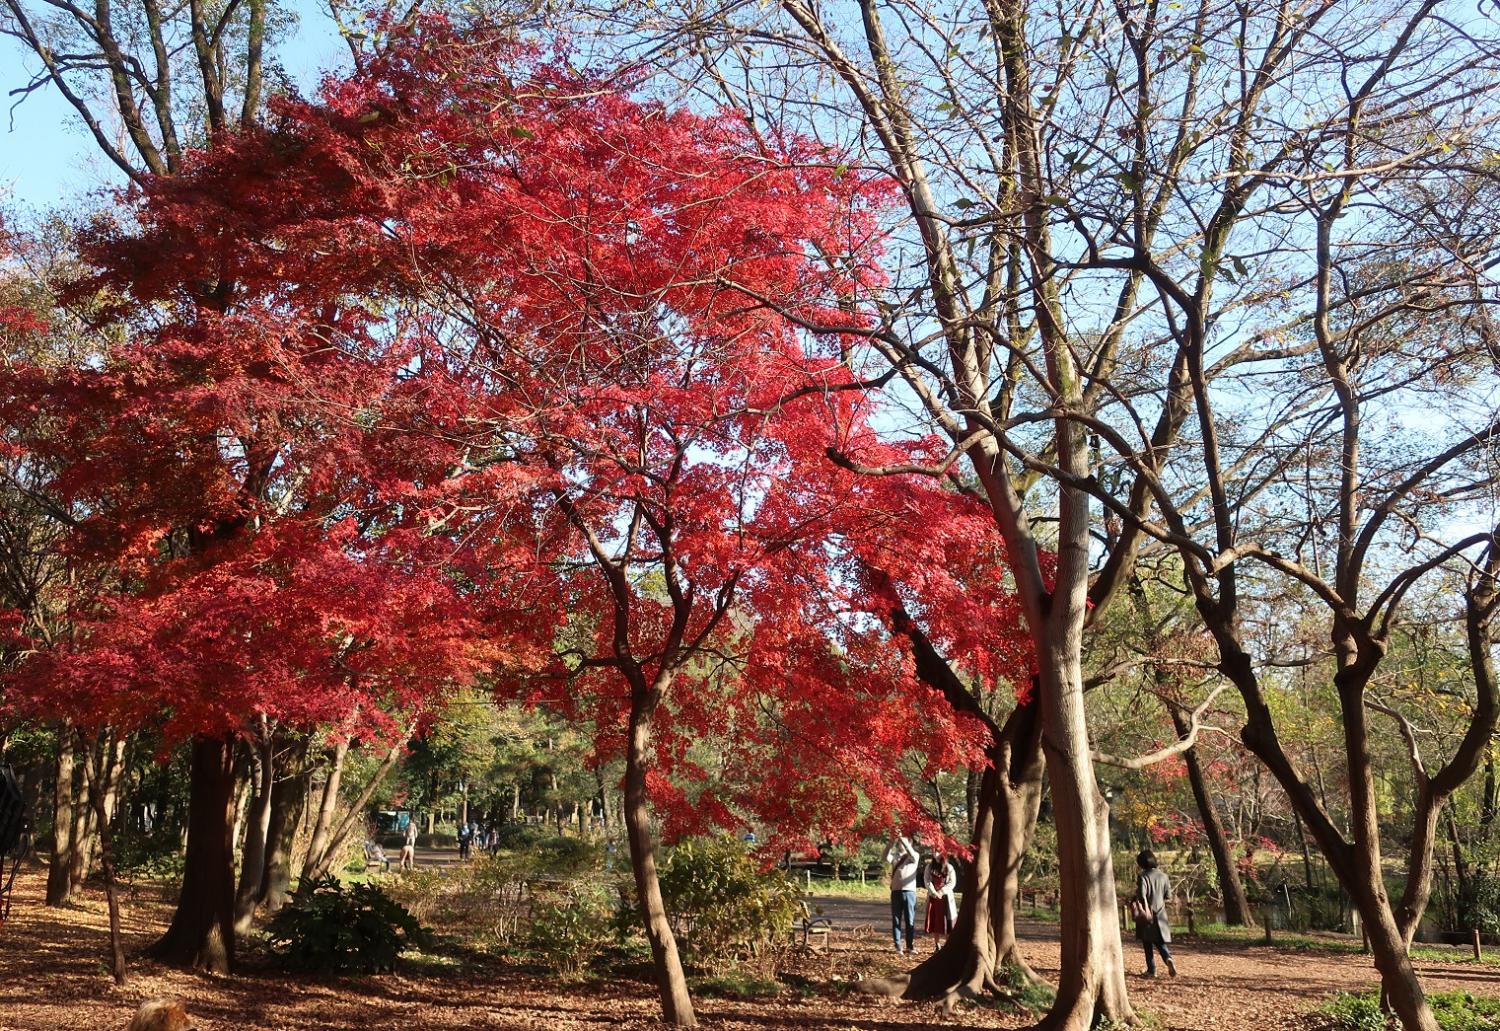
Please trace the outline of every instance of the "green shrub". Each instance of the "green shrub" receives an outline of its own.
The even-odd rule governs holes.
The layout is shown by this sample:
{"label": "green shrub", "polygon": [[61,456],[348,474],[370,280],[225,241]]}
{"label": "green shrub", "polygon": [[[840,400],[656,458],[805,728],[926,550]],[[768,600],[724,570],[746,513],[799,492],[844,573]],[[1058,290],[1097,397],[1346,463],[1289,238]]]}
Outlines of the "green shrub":
{"label": "green shrub", "polygon": [[1455,930],[1467,931],[1476,928],[1483,934],[1490,935],[1500,934],[1500,876],[1485,868],[1476,868],[1466,877],[1462,888],[1456,892],[1454,903]]}
{"label": "green shrub", "polygon": [[[1441,1031],[1500,1031],[1500,999],[1478,996],[1465,992],[1439,992],[1426,996]],[[1330,1026],[1338,1031],[1387,1031],[1398,1028],[1400,1023],[1380,1010],[1378,992],[1356,993],[1341,993],[1320,1009],[1320,1013],[1329,1018]]]}
{"label": "green shrub", "polygon": [[572,882],[538,890],[532,897],[526,930],[520,944],[527,955],[564,977],[577,977],[587,972],[600,953],[614,939],[615,895],[604,885],[598,883]]}
{"label": "green shrub", "polygon": [[544,825],[536,824],[512,823],[499,826],[496,830],[496,848],[502,850],[526,850],[552,835]]}
{"label": "green shrub", "polygon": [[372,883],[358,883],[346,886],[330,875],[313,883],[273,917],[267,929],[272,949],[285,969],[318,972],[376,972],[392,970],[400,953],[426,945],[430,937],[415,917],[405,908]]}
{"label": "green shrub", "polygon": [[1378,993],[1340,993],[1318,1011],[1330,1019],[1331,1026],[1339,1031],[1386,1031],[1386,1015],[1380,1010]]}
{"label": "green shrub", "polygon": [[666,907],[683,932],[684,951],[694,962],[710,967],[721,966],[743,952],[775,960],[776,946],[787,940],[787,932],[799,910],[800,889],[778,870],[763,871],[741,841],[727,836],[709,839],[689,839],[673,847],[661,870],[660,881]]}

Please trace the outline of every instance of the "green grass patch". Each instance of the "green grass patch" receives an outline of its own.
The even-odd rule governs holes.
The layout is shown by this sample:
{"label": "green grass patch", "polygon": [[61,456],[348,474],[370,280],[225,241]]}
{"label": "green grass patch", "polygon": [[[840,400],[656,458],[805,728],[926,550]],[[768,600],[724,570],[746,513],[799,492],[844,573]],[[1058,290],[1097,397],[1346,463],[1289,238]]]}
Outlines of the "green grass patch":
{"label": "green grass patch", "polygon": [[[1352,939],[1342,939],[1284,930],[1273,930],[1271,943],[1275,948],[1339,954],[1356,954],[1362,951],[1361,943]],[[1197,925],[1194,933],[1190,934],[1184,931],[1174,931],[1174,935],[1185,939],[1251,945],[1265,944],[1264,928],[1241,926],[1234,926],[1212,923]]]}
{"label": "green grass patch", "polygon": [[856,879],[831,880],[814,876],[809,889],[805,878],[796,878],[797,884],[810,896],[825,895],[879,901],[889,901],[890,891],[887,880],[883,877],[868,879],[863,883]]}
{"label": "green grass patch", "polygon": [[1042,1014],[1050,1009],[1055,999],[1055,991],[1051,985],[1039,979],[1026,979],[1013,967],[1007,967],[1004,971],[1004,990],[1003,1003],[1008,1010],[1023,1014]]}
{"label": "green grass patch", "polygon": [[747,1001],[773,998],[782,994],[782,986],[776,981],[741,973],[731,973],[689,979],[689,988],[693,994],[703,997],[713,997]]}
{"label": "green grass patch", "polygon": [[[1459,992],[1429,993],[1427,998],[1441,1031],[1500,1031],[1500,999]],[[1381,1011],[1377,992],[1362,993],[1340,993],[1319,1009],[1318,1013],[1328,1019],[1328,1026],[1335,1031],[1388,1031],[1400,1026],[1394,1017]]]}
{"label": "green grass patch", "polygon": [[[1273,930],[1272,946],[1279,949],[1349,955],[1363,953],[1364,949],[1359,940],[1284,930]],[[1189,934],[1179,928],[1173,933],[1186,941],[1202,941],[1251,945],[1264,945],[1264,928],[1212,924],[1197,924],[1195,933]],[[1476,962],[1470,950],[1464,947],[1427,944],[1419,944],[1412,947],[1410,954],[1414,960],[1434,963],[1457,964]],[[1500,965],[1500,950],[1491,949],[1485,952],[1478,962],[1484,965]]]}

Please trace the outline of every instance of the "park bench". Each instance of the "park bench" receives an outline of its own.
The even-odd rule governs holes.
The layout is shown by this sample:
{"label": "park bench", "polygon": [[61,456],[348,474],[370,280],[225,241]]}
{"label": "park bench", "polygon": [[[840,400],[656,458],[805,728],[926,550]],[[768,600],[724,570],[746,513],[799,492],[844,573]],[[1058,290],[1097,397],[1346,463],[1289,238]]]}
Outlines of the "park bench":
{"label": "park bench", "polygon": [[367,840],[364,844],[364,856],[367,867],[373,864],[379,867],[381,872],[389,873],[390,860],[383,847],[379,843]]}
{"label": "park bench", "polygon": [[791,931],[792,942],[812,951],[828,951],[831,943],[832,921],[826,917],[814,915],[812,908],[806,900],[798,900],[798,914],[794,916]]}

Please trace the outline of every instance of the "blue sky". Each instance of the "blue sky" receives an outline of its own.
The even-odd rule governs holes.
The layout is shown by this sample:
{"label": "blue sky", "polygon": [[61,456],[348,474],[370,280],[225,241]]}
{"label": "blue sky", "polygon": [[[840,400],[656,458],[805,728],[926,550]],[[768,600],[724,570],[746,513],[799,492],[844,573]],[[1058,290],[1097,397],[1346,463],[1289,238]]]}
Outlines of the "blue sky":
{"label": "blue sky", "polygon": [[[38,63],[15,40],[0,36],[0,91],[6,95],[0,125],[0,206],[29,208],[38,212],[67,203],[89,192],[120,185],[123,177],[117,168],[100,154],[92,138],[83,129],[70,105],[52,88],[37,91],[12,111],[10,92],[28,82]],[[347,60],[347,51],[325,9],[315,0],[291,0],[285,6],[297,14],[297,30],[278,50],[278,57],[295,82],[305,91],[315,85],[322,71]]]}

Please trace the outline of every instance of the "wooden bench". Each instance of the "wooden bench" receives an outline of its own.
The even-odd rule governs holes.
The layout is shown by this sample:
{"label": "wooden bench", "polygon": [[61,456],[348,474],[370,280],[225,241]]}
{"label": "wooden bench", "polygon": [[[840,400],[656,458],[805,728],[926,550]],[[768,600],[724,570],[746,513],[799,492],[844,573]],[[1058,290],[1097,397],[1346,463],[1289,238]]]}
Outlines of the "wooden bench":
{"label": "wooden bench", "polygon": [[367,840],[364,845],[364,855],[367,868],[372,864],[380,868],[381,872],[388,873],[391,862],[383,847],[379,843]]}
{"label": "wooden bench", "polygon": [[[800,900],[798,916],[794,917],[791,932],[792,941],[811,951],[829,951],[831,943],[832,921],[826,917],[814,915],[811,907],[806,900]],[[814,938],[819,943],[814,945]]]}

